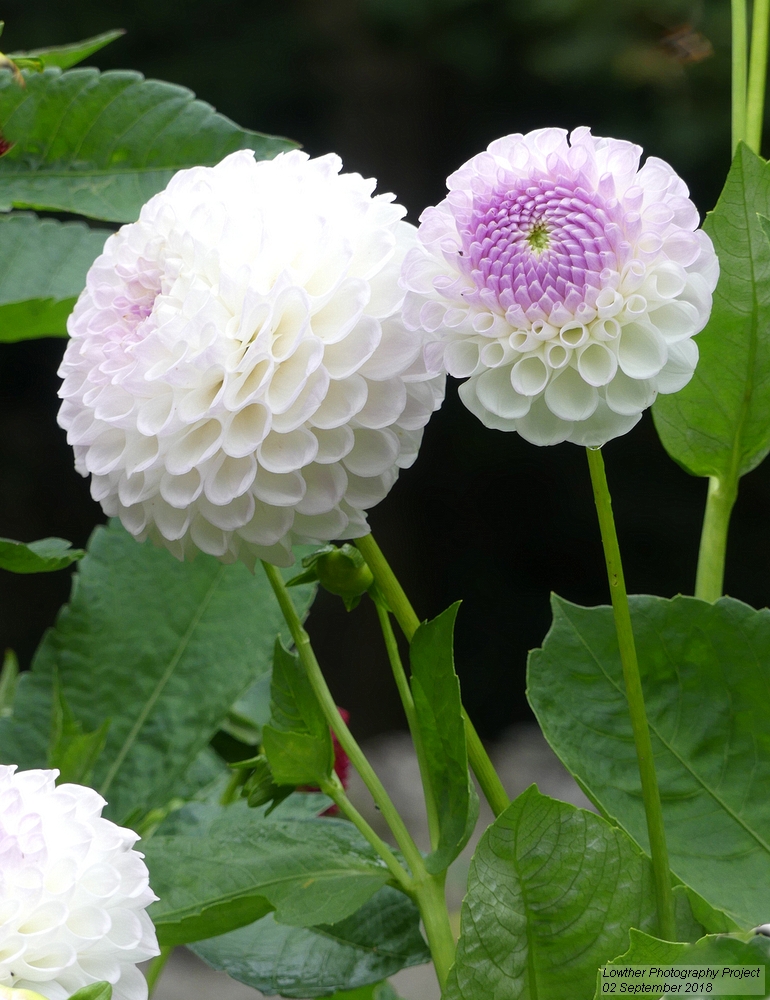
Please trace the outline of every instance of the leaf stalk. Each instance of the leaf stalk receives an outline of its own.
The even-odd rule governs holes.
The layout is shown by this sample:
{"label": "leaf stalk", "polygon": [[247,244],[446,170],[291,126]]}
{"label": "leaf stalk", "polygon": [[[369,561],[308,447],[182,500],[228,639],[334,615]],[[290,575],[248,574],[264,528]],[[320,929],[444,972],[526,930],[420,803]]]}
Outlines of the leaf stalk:
{"label": "leaf stalk", "polygon": [[725,483],[713,475],[709,480],[707,500],[701,535],[694,597],[711,602],[718,600],[723,594],[726,551],[729,526],[732,510],[737,498],[737,483]]}
{"label": "leaf stalk", "polygon": [[418,724],[412,692],[401,660],[395,635],[390,620],[389,610],[375,594],[374,600],[393,675],[399,692],[417,756],[423,788],[432,850],[436,850],[439,840],[439,827],[438,814],[428,769],[421,732]]}
{"label": "leaf stalk", "polygon": [[[420,622],[404,590],[372,534],[354,540],[356,545],[363,555],[373,574],[376,582],[408,641],[411,642]],[[510,805],[510,800],[473,724],[463,706],[462,712],[464,720],[469,761],[481,789],[496,818]]]}

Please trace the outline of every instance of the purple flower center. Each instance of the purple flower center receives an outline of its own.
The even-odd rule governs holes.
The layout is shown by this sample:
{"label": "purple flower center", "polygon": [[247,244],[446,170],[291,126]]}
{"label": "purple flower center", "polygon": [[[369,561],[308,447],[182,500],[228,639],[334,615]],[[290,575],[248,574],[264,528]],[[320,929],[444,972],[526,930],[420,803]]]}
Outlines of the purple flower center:
{"label": "purple flower center", "polygon": [[629,254],[630,246],[624,239],[624,214],[617,201],[606,202],[601,196],[562,178],[557,181],[546,177],[538,181],[522,179],[518,187],[501,189],[475,202],[469,225],[461,230],[463,268],[474,280],[480,301],[488,303],[490,291],[505,311],[516,304],[532,319],[549,317],[555,306],[562,304],[573,316],[583,303],[590,307],[611,273],[620,270]]}

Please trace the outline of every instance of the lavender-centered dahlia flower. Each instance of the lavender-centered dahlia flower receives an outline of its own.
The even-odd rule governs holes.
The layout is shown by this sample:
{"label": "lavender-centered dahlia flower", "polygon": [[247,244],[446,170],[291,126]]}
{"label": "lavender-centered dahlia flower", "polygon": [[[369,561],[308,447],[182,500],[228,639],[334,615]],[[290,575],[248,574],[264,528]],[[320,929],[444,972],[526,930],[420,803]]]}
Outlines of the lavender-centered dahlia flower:
{"label": "lavender-centered dahlia flower", "polygon": [[630,430],[659,393],[677,392],[691,379],[699,354],[693,338],[708,321],[719,265],[709,237],[698,228],[699,218],[684,183],[667,163],[650,156],[640,169],[641,148],[626,141],[594,137],[586,127],[568,132],[551,128],[500,138],[449,177],[447,199],[422,213],[418,245],[407,253],[401,279],[408,291],[403,310],[407,328],[433,336],[425,351],[428,365],[468,379],[459,390],[464,403],[487,427],[516,431],[533,444],[546,445],[565,441],[595,447]]}
{"label": "lavender-centered dahlia flower", "polygon": [[113,1000],[147,1000],[147,983],[136,964],[159,954],[155,931],[145,908],[156,899],[149,886],[147,868],[140,854],[132,849],[139,836],[100,816],[105,800],[90,788],[74,784],[54,785],[58,770],[32,770],[17,772],[15,766],[0,766],[0,987],[19,989],[19,1000],[25,1000],[25,989],[51,1000],[63,1000],[89,984],[106,980],[113,985]]}
{"label": "lavender-centered dahlia flower", "polygon": [[139,220],[110,237],[88,274],[86,286],[68,323],[70,339],[62,365],[60,424],[66,428],[80,474],[92,474],[91,494],[138,539],[149,537],[182,558],[201,550],[225,561],[265,559],[282,566],[292,563],[291,544],[357,537],[369,532],[364,512],[386,496],[401,470],[415,461],[425,423],[443,399],[444,377],[426,370],[423,360],[424,335],[404,328],[399,273],[406,252],[416,244],[416,232],[390,194],[373,196],[375,181],[340,172],[342,162],[334,154],[312,159],[297,150],[257,163],[250,151],[239,151],[214,167],[182,170],[143,207]]}

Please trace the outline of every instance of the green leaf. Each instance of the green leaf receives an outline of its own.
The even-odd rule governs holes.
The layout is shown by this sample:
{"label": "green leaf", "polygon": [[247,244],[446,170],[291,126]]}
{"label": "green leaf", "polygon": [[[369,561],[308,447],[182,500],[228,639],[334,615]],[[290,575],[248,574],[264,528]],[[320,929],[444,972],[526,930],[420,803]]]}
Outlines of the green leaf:
{"label": "green leaf", "polygon": [[195,944],[191,949],[215,969],[223,970],[237,980],[268,994],[278,993],[285,997],[306,997],[327,996],[331,990],[350,990],[371,985],[403,968],[430,961],[430,954],[420,933],[418,909],[403,893],[387,886],[380,890],[352,915],[334,924],[310,928],[291,927],[280,924],[270,915],[255,923],[225,935]]}
{"label": "green leaf", "polygon": [[[713,604],[687,597],[663,598],[640,596],[629,599],[661,796],[672,870],[713,906],[727,913],[741,928],[749,928],[767,919],[770,888],[770,714],[766,709],[770,682],[770,614],[725,597]],[[646,849],[648,838],[612,612],[608,607],[585,609],[555,597],[552,602],[554,621],[541,649],[529,655],[528,696],[548,742],[606,815],[613,817]]]}
{"label": "green leaf", "polygon": [[70,1000],[111,1000],[112,996],[112,987],[110,983],[106,982],[97,982],[84,987],[71,995]]}
{"label": "green leaf", "polygon": [[264,750],[269,762],[273,778],[278,785],[292,785],[319,784],[330,776],[334,762],[334,752],[330,730],[311,685],[297,655],[289,653],[278,640],[275,645],[271,690],[272,714],[270,724],[265,726],[262,734]]}
{"label": "green leaf", "polygon": [[25,574],[56,571],[65,568],[81,558],[85,554],[83,550],[71,548],[71,543],[63,539],[52,537],[29,543],[23,543],[8,539],[0,538],[0,569],[8,570],[12,572]]}
{"label": "green leaf", "polygon": [[756,467],[770,451],[770,421],[766,418],[770,407],[770,248],[756,213],[770,215],[770,166],[741,142],[715,210],[707,216],[703,227],[713,241],[721,267],[710,321],[697,338],[700,359],[691,383],[675,394],[659,395],[652,409],[656,427],[668,454],[693,475],[716,477],[729,488],[735,488],[738,478]]}
{"label": "green leaf", "polygon": [[[692,944],[662,941],[633,928],[630,932],[630,946],[624,954],[608,963],[613,966],[652,965],[692,966],[705,965],[719,966],[723,969],[732,966],[765,966],[765,988],[770,990],[770,941],[762,935],[720,936],[708,936]],[[597,977],[597,987],[593,1000],[600,1000],[608,995],[602,989],[601,969]],[[746,993],[719,993],[732,1000]],[[663,994],[647,993],[652,1000]]]}
{"label": "green leaf", "polygon": [[10,717],[12,714],[19,673],[19,665],[15,652],[8,648],[4,654],[0,676],[0,719]]}
{"label": "green leaf", "polygon": [[135,221],[143,204],[165,186],[178,169],[198,165],[214,165],[230,153],[242,148],[253,149],[260,160],[297,145],[287,140],[242,129],[181,86],[145,79],[134,71],[112,71],[101,74],[96,69],[46,70],[41,74],[26,74],[26,88],[19,87],[8,74],[0,74],[0,126],[7,140],[16,144],[0,159],[0,209],[19,207],[65,211],[117,222]]}
{"label": "green leaf", "polygon": [[58,783],[68,783],[89,784],[95,764],[104,748],[109,727],[109,720],[105,720],[100,727],[92,732],[84,733],[82,724],[76,720],[64,697],[57,675],[55,675],[52,721],[47,767],[60,769]]}
{"label": "green leaf", "polygon": [[688,885],[674,885],[675,902],[679,893],[685,895],[695,921],[709,934],[717,934],[728,933],[741,930],[738,924],[722,911],[713,907]]}
{"label": "green leaf", "polygon": [[27,51],[21,51],[8,54],[8,58],[19,64],[25,60],[33,60],[42,64],[42,67],[57,67],[61,69],[67,69],[79,63],[125,34],[123,29],[116,29],[89,38],[80,42],[72,43],[61,46],[44,48]]}
{"label": "green leaf", "polygon": [[40,219],[31,215],[0,216],[0,343],[46,336],[66,336],[66,320],[85,284],[87,271],[102,249],[109,232],[90,228],[82,223],[63,223],[50,219]]}
{"label": "green leaf", "polygon": [[389,871],[350,822],[328,818],[287,818],[278,810],[269,817],[247,807],[245,803],[236,803],[223,810],[223,815],[197,836],[155,836],[143,847],[154,891],[160,898],[149,910],[162,945],[179,944],[211,937],[245,926],[275,908],[277,920],[293,926],[311,926],[321,923],[334,923],[352,914],[389,880]]}
{"label": "green leaf", "polygon": [[439,827],[439,842],[435,851],[425,859],[428,870],[434,872],[442,871],[458,856],[472,832],[478,813],[478,798],[470,781],[459,682],[454,669],[453,646],[453,632],[459,602],[433,620],[419,626],[410,644],[411,684],[433,797],[437,808]]}
{"label": "green leaf", "polygon": [[597,968],[626,948],[628,929],[632,926],[653,930],[657,921],[651,863],[625,833],[592,813],[542,795],[532,785],[484,832],[471,864],[467,894],[462,906],[461,932],[456,959],[443,1000],[478,1000],[489,997],[515,997],[524,1000],[563,997],[586,1000],[593,995]]}
{"label": "green leaf", "polygon": [[[109,800],[108,816],[127,825],[174,798],[191,765],[219,727],[234,701],[261,675],[269,671],[273,644],[284,623],[264,574],[253,575],[241,564],[226,566],[206,555],[184,564],[150,543],[140,544],[116,522],[95,531],[74,580],[72,598],[38,648],[31,671],[20,683],[13,714],[16,731],[9,736],[0,724],[0,760],[7,761],[9,752],[24,752],[23,758],[8,760],[24,767],[45,766],[54,677],[58,671],[62,691],[75,717],[87,731],[96,729],[107,719],[111,720],[105,748],[94,770],[94,786]],[[304,615],[312,597],[312,588],[292,591],[300,614]]]}

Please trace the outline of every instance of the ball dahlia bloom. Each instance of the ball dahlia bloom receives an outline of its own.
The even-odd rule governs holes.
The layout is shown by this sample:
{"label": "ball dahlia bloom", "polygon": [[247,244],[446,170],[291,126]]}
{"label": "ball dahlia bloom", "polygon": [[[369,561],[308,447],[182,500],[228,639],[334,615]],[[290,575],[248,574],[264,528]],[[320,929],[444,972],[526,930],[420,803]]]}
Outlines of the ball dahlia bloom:
{"label": "ball dahlia bloom", "polygon": [[104,800],[92,789],[71,783],[55,786],[56,770],[29,770],[16,773],[16,766],[0,766],[0,986],[30,990],[51,1000],[62,1000],[92,982],[107,981],[113,985],[113,1000],[147,1000],[147,983],[135,964],[159,954],[154,927],[145,909],[156,898],[148,886],[148,872],[140,854],[132,849],[139,836],[101,817]]}
{"label": "ball dahlia bloom", "polygon": [[699,218],[684,183],[666,162],[651,156],[640,169],[641,148],[625,141],[594,137],[587,128],[578,128],[569,135],[562,129],[544,129],[500,138],[449,177],[447,199],[422,214],[418,244],[405,258],[402,280],[408,290],[403,312],[407,328],[433,335],[426,354],[429,364],[468,379],[459,389],[464,403],[488,427],[517,431],[533,444],[544,445],[567,441],[594,447],[630,430],[659,393],[676,392],[690,380],[699,356],[693,337],[707,323],[719,267],[710,238],[698,228]]}
{"label": "ball dahlia bloom", "polygon": [[417,236],[391,194],[372,196],[376,182],[340,172],[342,162],[333,154],[314,159],[296,150],[256,163],[250,151],[239,151],[212,168],[183,169],[143,207],[139,220],[110,237],[88,274],[86,286],[67,325],[71,338],[62,361],[59,420],[74,448],[78,472],[92,475],[91,494],[139,539],[149,536],[181,558],[201,550],[225,561],[265,559],[282,566],[292,563],[292,543],[357,537],[368,532],[364,511],[384,498],[398,476],[416,457],[424,425],[443,398],[444,379],[424,369],[422,335],[406,330],[401,319],[400,267]]}

